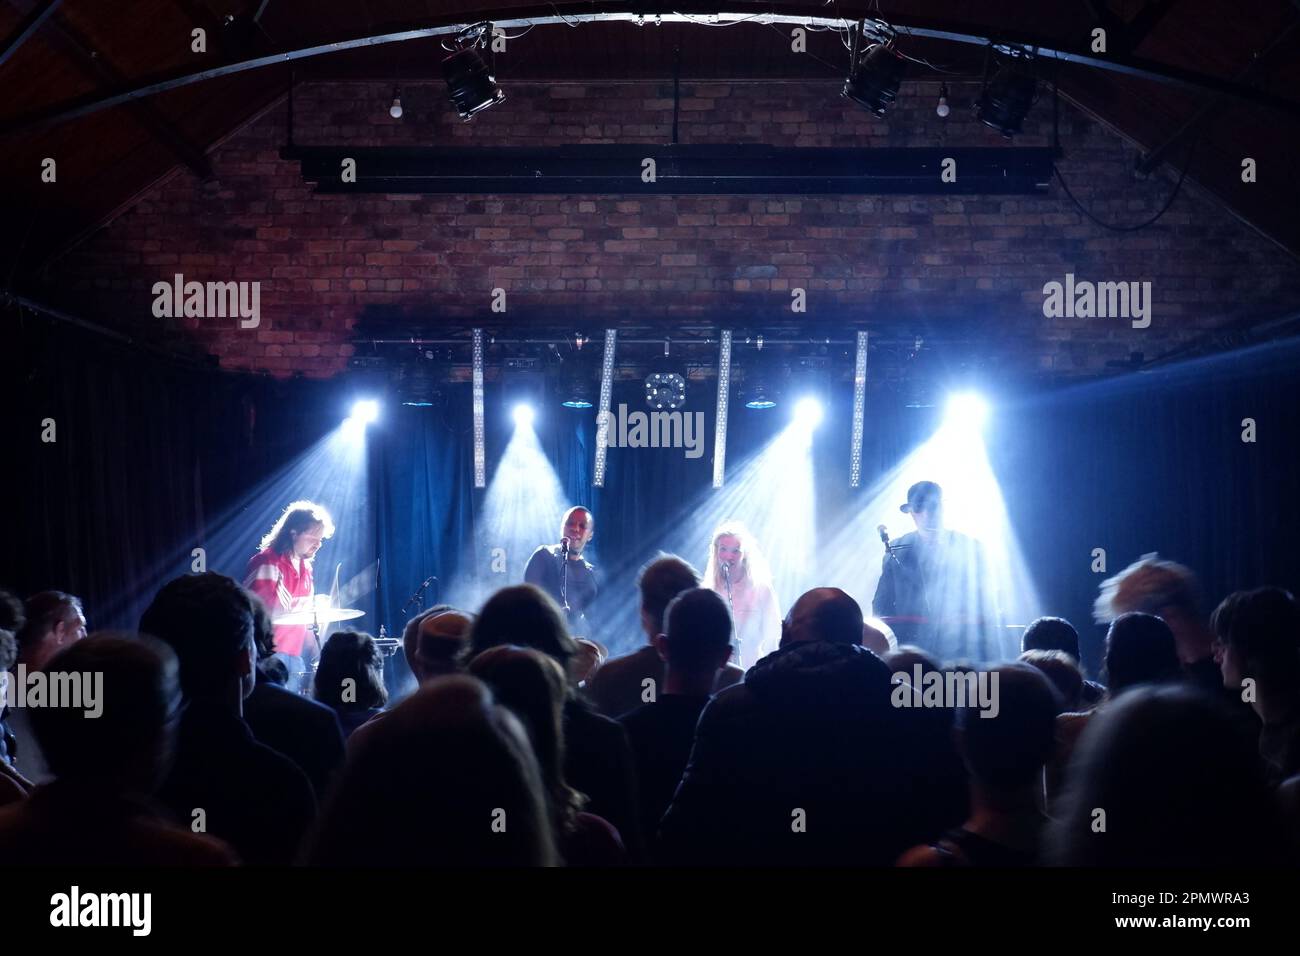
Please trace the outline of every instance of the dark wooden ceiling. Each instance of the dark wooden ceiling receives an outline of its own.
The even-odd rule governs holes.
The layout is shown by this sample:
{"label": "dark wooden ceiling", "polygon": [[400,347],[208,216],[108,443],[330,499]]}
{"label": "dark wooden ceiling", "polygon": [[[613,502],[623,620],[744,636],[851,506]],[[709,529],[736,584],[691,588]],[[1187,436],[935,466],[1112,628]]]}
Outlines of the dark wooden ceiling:
{"label": "dark wooden ceiling", "polygon": [[[207,178],[206,151],[285,94],[292,74],[283,64],[198,83],[54,125],[33,128],[29,120],[62,105],[85,101],[170,76],[315,44],[444,22],[481,20],[486,10],[540,9],[535,2],[445,3],[386,0],[85,0],[0,0],[0,199],[7,213],[0,245],[0,286],[21,285],[22,277],[99,225],[179,163]],[[1093,27],[1106,25],[1112,52],[1254,86],[1300,102],[1300,0],[1015,0],[828,3],[823,0],[794,0],[781,6],[821,16],[908,18],[996,35],[1032,34],[1070,48],[1085,49]],[[1149,151],[1175,140],[1163,158],[1178,169],[1195,143],[1190,175],[1254,227],[1300,256],[1300,119],[1247,102],[1079,65],[1063,65],[1058,72],[1061,93]],[[604,24],[538,27],[510,44],[510,54],[497,62],[500,82],[671,77],[678,50],[683,78],[780,79],[841,76],[848,56],[835,32],[811,34],[808,57],[789,56],[789,28],[749,24],[730,26]],[[438,41],[421,40],[295,61],[296,81],[332,78],[426,79],[437,74]],[[958,74],[978,75],[984,53],[976,46],[907,37],[905,51]],[[39,168],[46,156],[58,157],[60,188],[40,192]],[[209,53],[191,53],[188,35],[197,26],[208,30]],[[1260,181],[1249,185],[1240,181],[1241,159],[1256,158]],[[54,11],[21,43],[23,25],[49,5]],[[751,0],[733,0],[718,9],[768,8]]]}

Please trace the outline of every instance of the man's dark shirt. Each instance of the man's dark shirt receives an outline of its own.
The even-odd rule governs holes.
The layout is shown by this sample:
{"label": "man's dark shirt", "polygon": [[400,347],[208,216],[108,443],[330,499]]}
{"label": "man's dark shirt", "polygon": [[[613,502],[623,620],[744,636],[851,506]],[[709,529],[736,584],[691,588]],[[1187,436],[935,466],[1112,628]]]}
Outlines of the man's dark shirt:
{"label": "man's dark shirt", "polygon": [[1263,759],[1268,777],[1276,785],[1300,772],[1300,712],[1293,711],[1287,718],[1277,722],[1263,724],[1259,737],[1259,751]]}
{"label": "man's dark shirt", "polygon": [[565,603],[561,593],[561,565],[567,565],[565,576],[565,591],[570,612],[569,625],[575,636],[590,637],[590,624],[585,617],[594,602],[598,592],[598,585],[593,566],[583,558],[565,559],[561,557],[559,545],[537,547],[525,567],[524,579],[526,583],[533,584],[547,593],[563,608]]}
{"label": "man's dark shirt", "polygon": [[[665,665],[654,646],[647,644],[633,652],[610,660],[601,666],[583,689],[583,694],[596,709],[607,716],[617,718],[644,704],[645,679],[653,680],[657,695],[663,683]],[[744,671],[730,662],[719,671],[714,689],[719,690],[743,680]]]}
{"label": "man's dark shirt", "polygon": [[[996,611],[992,605],[982,549],[973,538],[945,529],[936,543],[925,543],[918,532],[907,533],[892,543],[892,552],[884,555],[882,572],[872,604],[874,614],[888,621],[901,643],[914,643],[941,657],[995,658],[1002,652],[991,643],[998,622]],[[916,622],[887,620],[894,617],[921,619]]]}
{"label": "man's dark shirt", "polygon": [[645,704],[623,715],[619,720],[627,732],[635,763],[644,833],[651,835],[657,831],[659,821],[671,802],[689,758],[699,717],[710,698],[706,696],[691,696],[675,694],[661,694],[654,703]]}
{"label": "man's dark shirt", "polygon": [[332,780],[344,760],[344,739],[337,716],[331,708],[293,693],[259,677],[255,689],[244,703],[244,718],[257,741],[291,759],[308,776],[319,802],[324,800]]}
{"label": "man's dark shirt", "polygon": [[160,808],[153,806],[144,798],[113,793],[69,781],[57,780],[36,789],[26,801],[0,809],[0,866],[79,866],[160,866],[164,867],[231,866],[238,862],[231,848],[210,835],[196,834],[163,819]]}
{"label": "man's dark shirt", "polygon": [[294,860],[303,837],[315,818],[316,804],[311,784],[305,774],[288,758],[257,741],[243,718],[213,706],[191,701],[182,717],[175,763],[158,796],[182,826],[191,829],[196,808],[204,811],[207,832],[229,843],[247,865],[287,865]]}
{"label": "man's dark shirt", "polygon": [[570,698],[564,706],[565,778],[570,785],[587,796],[590,802],[584,809],[607,820],[618,830],[632,860],[639,860],[643,847],[636,793],[637,787],[632,753],[623,727],[617,722],[594,712],[582,701]]}
{"label": "man's dark shirt", "polygon": [[797,642],[764,657],[747,672],[744,681],[713,696],[701,715],[688,765],[659,830],[656,860],[671,865],[779,866],[784,865],[891,866],[903,850],[961,823],[966,787],[961,768],[936,746],[952,747],[951,725],[940,726],[943,709],[894,708],[890,702],[892,687],[888,666],[863,646],[822,642]]}

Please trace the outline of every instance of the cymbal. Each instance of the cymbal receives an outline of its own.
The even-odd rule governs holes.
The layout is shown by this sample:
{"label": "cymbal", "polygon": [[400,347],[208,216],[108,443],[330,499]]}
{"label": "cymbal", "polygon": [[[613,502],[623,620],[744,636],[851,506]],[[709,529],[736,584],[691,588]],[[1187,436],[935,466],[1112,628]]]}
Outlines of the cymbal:
{"label": "cymbal", "polygon": [[318,623],[322,625],[330,623],[352,620],[364,616],[365,611],[349,608],[326,608],[314,609],[289,613],[274,619],[273,623],[277,626],[311,625]]}

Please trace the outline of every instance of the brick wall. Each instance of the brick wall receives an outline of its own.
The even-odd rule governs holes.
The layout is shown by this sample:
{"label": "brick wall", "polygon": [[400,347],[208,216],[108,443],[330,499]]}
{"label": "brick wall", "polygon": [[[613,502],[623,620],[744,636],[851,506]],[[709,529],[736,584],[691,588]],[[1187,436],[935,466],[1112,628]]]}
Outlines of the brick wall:
{"label": "brick wall", "polygon": [[[969,330],[1017,349],[1025,364],[1066,374],[1096,370],[1137,350],[1150,356],[1230,319],[1276,314],[1300,301],[1300,263],[1245,225],[1190,183],[1159,224],[1131,235],[1106,231],[1083,218],[1055,184],[1045,197],[599,197],[313,196],[295,164],[278,158],[286,139],[286,113],[282,105],[267,112],[213,150],[217,181],[203,185],[182,169],[148,190],[135,204],[52,265],[35,292],[83,314],[178,348],[194,345],[215,354],[226,367],[326,376],[347,365],[352,325],[368,315],[397,315],[428,323],[481,316],[493,326],[549,315],[578,316],[593,329],[621,318],[790,321],[790,288],[808,289],[808,322],[856,321],[878,330]],[[331,83],[302,86],[295,96],[295,141],[301,145],[545,145],[668,141],[672,115],[671,84],[643,83],[544,86],[507,84],[508,100],[465,125],[449,110],[441,87],[431,84],[403,89],[404,119],[389,118],[390,84]],[[684,143],[752,142],[788,146],[997,146],[1004,141],[974,121],[975,84],[952,85],[948,119],[934,114],[937,84],[908,82],[888,120],[872,118],[838,95],[838,82],[682,84],[680,139]],[[1060,120],[1064,176],[1079,199],[1107,221],[1139,222],[1160,207],[1171,188],[1171,179],[1138,180],[1131,172],[1136,148],[1063,102]],[[1042,285],[1067,273],[1096,281],[1151,281],[1154,301],[1152,327],[1137,331],[1122,319],[1044,319]],[[260,280],[262,324],[247,332],[228,319],[155,319],[150,287],[178,273],[197,281]],[[1052,108],[1046,97],[1036,107],[1018,144],[1048,145]],[[508,316],[489,313],[491,289],[507,290]]]}

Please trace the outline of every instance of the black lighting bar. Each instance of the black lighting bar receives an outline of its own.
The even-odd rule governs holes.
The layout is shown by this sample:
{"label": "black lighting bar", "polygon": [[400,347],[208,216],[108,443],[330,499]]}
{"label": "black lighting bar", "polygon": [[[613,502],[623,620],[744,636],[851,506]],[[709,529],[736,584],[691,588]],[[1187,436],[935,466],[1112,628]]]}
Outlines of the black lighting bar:
{"label": "black lighting bar", "polygon": [[[1121,53],[1095,54],[1077,39],[1075,48],[1058,48],[1052,38],[1007,28],[992,37],[988,28],[875,9],[878,20],[866,21],[868,29],[878,32],[887,27],[903,37],[923,38],[985,47],[996,42],[1034,50],[1038,59],[1071,63],[1142,78],[1192,90],[1222,94],[1295,116],[1300,115],[1300,102],[1288,96],[1264,90],[1253,85]],[[475,19],[506,31],[525,31],[537,26],[577,27],[583,24],[621,22],[650,28],[665,23],[682,23],[713,27],[746,23],[763,26],[801,26],[814,29],[841,29],[847,24],[841,11],[832,16],[816,16],[806,10],[768,2],[762,10],[722,11],[711,3],[679,0],[670,12],[644,2],[587,2],[478,12]],[[473,24],[445,22],[387,33],[338,38],[309,47],[287,49],[259,57],[216,65],[195,72],[185,68],[170,74],[141,78],[133,88],[105,93],[97,91],[11,118],[0,125],[0,136],[53,125],[137,99],[226,76],[313,58],[407,41],[456,36]]]}
{"label": "black lighting bar", "polygon": [[[404,148],[292,147],[282,151],[283,158],[300,162],[304,180],[315,184],[316,193],[459,194],[648,194],[1029,194],[1046,192],[1052,174],[1054,151],[1051,147],[984,148],[784,148],[762,145],[684,145],[619,144],[532,148]],[[344,181],[344,160],[355,161],[355,181]],[[654,159],[654,181],[644,180],[645,159]],[[943,177],[945,159],[955,160],[955,177]]]}

